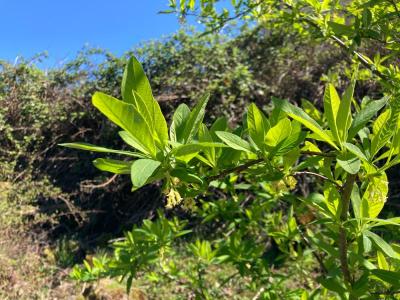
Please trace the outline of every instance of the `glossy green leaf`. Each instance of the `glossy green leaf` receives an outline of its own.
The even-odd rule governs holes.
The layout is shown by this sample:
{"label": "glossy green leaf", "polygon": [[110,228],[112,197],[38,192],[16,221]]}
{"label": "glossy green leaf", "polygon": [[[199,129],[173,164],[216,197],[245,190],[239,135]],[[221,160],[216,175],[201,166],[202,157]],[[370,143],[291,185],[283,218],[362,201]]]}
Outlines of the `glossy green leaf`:
{"label": "glossy green leaf", "polygon": [[239,150],[248,152],[252,152],[252,150],[249,143],[238,136],[232,133],[227,132],[223,131],[217,131],[216,134],[222,141],[230,147],[236,150]]}
{"label": "glossy green leaf", "polygon": [[325,201],[326,205],[330,212],[333,216],[339,217],[340,213],[340,194],[335,185],[334,185],[330,183],[326,183],[324,186],[324,193]]}
{"label": "glossy green leaf", "polygon": [[197,155],[203,148],[203,147],[197,144],[185,144],[177,147],[172,150],[172,152],[177,159],[187,163]]}
{"label": "glossy green leaf", "polygon": [[[219,139],[216,134],[217,131],[226,131],[228,128],[228,122],[226,117],[218,117],[211,126],[209,132],[213,141],[215,141],[219,140]],[[221,150],[217,150],[216,148],[216,155],[217,157],[220,153],[221,155]]]}
{"label": "glossy green leaf", "polygon": [[371,273],[378,278],[396,287],[400,287],[400,279],[399,281],[400,276],[400,272],[388,271],[389,270],[373,269],[375,270],[371,270]]}
{"label": "glossy green leaf", "polygon": [[380,176],[376,176],[371,178],[365,191],[362,200],[362,217],[376,218],[379,214],[383,208],[387,198],[388,188],[388,183],[387,178],[385,172]]}
{"label": "glossy green leaf", "polygon": [[362,218],[361,211],[361,207],[362,203],[360,193],[359,188],[357,184],[354,184],[352,189],[351,196],[351,201],[354,214],[355,218],[358,219]]}
{"label": "glossy green leaf", "polygon": [[384,252],[382,252],[378,250],[377,253],[377,260],[379,268],[385,270],[389,270],[389,265],[383,253]]}
{"label": "glossy green leaf", "polygon": [[346,289],[345,288],[337,278],[331,278],[333,277],[327,278],[323,278],[321,277],[317,279],[321,284],[321,285],[327,289],[338,293],[341,295],[343,295],[346,291]]}
{"label": "glossy green leaf", "polygon": [[94,160],[93,162],[94,166],[100,170],[110,172],[116,174],[130,174],[132,162],[129,162],[111,159],[97,158],[99,159]]}
{"label": "glossy green leaf", "polygon": [[282,119],[274,126],[268,131],[266,136],[265,139],[265,143],[270,147],[275,147],[289,137],[290,134],[292,129],[290,120],[287,118],[283,118],[285,119]]}
{"label": "glossy green leaf", "polygon": [[341,36],[341,35],[345,35],[351,37],[354,35],[353,27],[349,25],[341,24],[336,22],[330,21],[327,22],[327,23],[334,33]]}
{"label": "glossy green leaf", "polygon": [[153,96],[150,84],[142,67],[138,60],[134,57],[131,57],[125,68],[121,86],[121,93],[124,101],[133,105],[148,123],[151,130],[155,132],[154,136],[158,141],[161,146],[166,146],[168,143],[168,130],[166,122],[158,103]]}
{"label": "glossy green leaf", "polygon": [[263,114],[254,103],[249,105],[247,112],[247,125],[250,137],[261,151],[264,147],[264,140],[267,133],[269,129],[269,122]]}
{"label": "glossy green leaf", "polygon": [[335,88],[332,84],[328,84],[328,85],[325,90],[324,97],[324,114],[327,120],[328,124],[329,127],[336,141],[340,141],[340,139],[336,122],[336,120],[338,112],[341,102],[338,94]]}
{"label": "glossy green leaf", "polygon": [[310,100],[302,99],[301,102],[301,106],[305,113],[307,114],[313,119],[318,122],[321,122],[322,120],[321,113]]}
{"label": "glossy green leaf", "polygon": [[350,84],[346,89],[343,95],[342,100],[340,103],[337,115],[336,121],[336,125],[338,130],[338,134],[342,142],[347,140],[348,131],[351,125],[352,120],[351,113],[351,104],[353,99],[353,95],[355,86],[355,80],[354,75]]}
{"label": "glossy green leaf", "polygon": [[194,183],[202,185],[203,184],[203,180],[198,176],[195,174],[190,173],[185,169],[175,169],[170,172],[171,176],[176,177],[188,183]]}
{"label": "glossy green leaf", "polygon": [[381,98],[383,99],[373,101],[369,103],[355,116],[351,126],[349,130],[348,139],[348,141],[351,141],[355,136],[371,119],[377,112],[385,106],[388,101],[387,97]]}
{"label": "glossy green leaf", "polygon": [[78,142],[76,143],[65,143],[59,144],[59,146],[76,149],[81,150],[96,152],[105,153],[111,153],[125,155],[129,156],[142,158],[146,156],[139,153],[132,152],[128,151],[118,150],[111,149],[87,143]]}
{"label": "glossy green leaf", "polygon": [[[201,143],[205,142],[212,143],[213,141],[213,139],[210,132],[205,124],[201,124],[198,134],[199,142]],[[214,147],[209,147],[204,150],[204,154],[205,156],[211,164],[211,165],[215,166],[216,162],[216,152]]]}
{"label": "glossy green leaf", "polygon": [[301,123],[321,138],[321,139],[329,144],[336,149],[338,148],[330,136],[322,129],[318,123],[305,113],[302,109],[291,104],[287,101],[283,101],[277,105],[292,118]]}
{"label": "glossy green leaf", "polygon": [[172,118],[172,122],[170,128],[170,137],[173,142],[178,142],[182,143],[183,141],[183,133],[188,119],[190,114],[190,110],[188,106],[186,104],[182,103],[177,108],[174,113]]}
{"label": "glossy green leaf", "polygon": [[205,109],[208,101],[209,100],[209,96],[210,95],[206,94],[199,101],[191,112],[187,120],[183,133],[183,143],[188,143],[194,138],[198,131],[201,124],[202,124],[205,113]]}
{"label": "glossy green leaf", "polygon": [[212,149],[216,147],[220,148],[221,147],[227,147],[223,144],[221,143],[205,142],[201,142],[203,143],[199,143],[185,144],[174,147],[171,152],[176,158],[183,161],[187,163],[188,162],[198,154],[199,152],[204,151],[208,149]]}
{"label": "glossy green leaf", "polygon": [[135,105],[134,105],[137,110],[141,115],[146,122],[156,140],[158,147],[162,148],[168,145],[168,130],[166,121],[162,113],[159,105],[155,99],[151,99],[146,102],[138,93],[134,92],[134,97]]}
{"label": "glossy green leaf", "polygon": [[154,129],[159,140],[164,147],[168,145],[168,139],[169,141],[168,132],[168,128],[166,120],[161,110],[159,103],[155,100],[153,102],[153,119],[154,125],[153,129]]}
{"label": "glossy green leaf", "polygon": [[396,226],[400,226],[400,217],[396,217],[392,218],[385,219],[369,218],[365,218],[366,220],[371,222],[370,224],[369,222],[369,227],[374,227],[390,225]]}
{"label": "glossy green leaf", "polygon": [[[390,103],[390,115],[385,119],[379,127],[379,130],[372,139],[371,144],[371,155],[374,156],[382,147],[386,146],[390,139],[396,132],[398,124],[400,113],[400,103],[396,99]],[[381,118],[378,117],[377,121]]]}
{"label": "glossy green leaf", "polygon": [[271,153],[275,155],[281,155],[285,154],[301,144],[305,139],[306,137],[306,132],[301,131],[301,126],[299,122],[295,121],[291,122],[291,131],[288,137],[281,142],[273,149]]}
{"label": "glossy green leaf", "polygon": [[125,68],[122,80],[121,89],[121,94],[124,101],[129,103],[134,104],[135,100],[134,101],[133,91],[136,91],[144,100],[149,101],[153,99],[153,97],[150,84],[144,71],[139,61],[133,56],[132,56],[129,61]]}
{"label": "glossy green leaf", "polygon": [[149,152],[136,137],[132,136],[129,132],[125,131],[119,131],[118,133],[122,140],[127,144],[135,149],[136,149],[144,153],[149,155],[143,155],[144,157],[149,156],[150,156]]}
{"label": "glossy green leaf", "polygon": [[131,134],[141,146],[141,150],[145,149],[150,155],[155,156],[156,152],[156,149],[153,136],[151,131],[147,124],[147,123],[133,105],[124,102],[102,93],[98,92],[94,94],[92,99],[93,105],[113,122],[120,127]]}
{"label": "glossy green leaf", "polygon": [[391,114],[391,110],[390,109],[386,109],[386,110],[379,114],[378,116],[373,123],[372,130],[373,128],[372,132],[374,135],[378,134],[384,126],[384,125],[388,120],[389,119]]}
{"label": "glossy green leaf", "polygon": [[159,167],[162,164],[158,161],[157,161],[150,159],[138,159],[132,163],[131,170],[131,179],[132,183],[135,188],[138,188],[146,184],[148,181]]}
{"label": "glossy green leaf", "polygon": [[363,161],[368,162],[368,160],[367,158],[360,148],[353,144],[349,143],[343,143],[343,146],[353,154],[357,156],[357,157]]}
{"label": "glossy green leaf", "polygon": [[361,162],[357,156],[352,153],[348,152],[346,154],[337,156],[337,160],[338,164],[347,172],[351,174],[357,174],[360,169],[361,163]]}
{"label": "glossy green leaf", "polygon": [[389,257],[393,258],[400,259],[400,255],[396,252],[393,249],[386,241],[376,234],[370,231],[365,231],[364,234],[370,238],[378,249],[382,251],[384,253]]}

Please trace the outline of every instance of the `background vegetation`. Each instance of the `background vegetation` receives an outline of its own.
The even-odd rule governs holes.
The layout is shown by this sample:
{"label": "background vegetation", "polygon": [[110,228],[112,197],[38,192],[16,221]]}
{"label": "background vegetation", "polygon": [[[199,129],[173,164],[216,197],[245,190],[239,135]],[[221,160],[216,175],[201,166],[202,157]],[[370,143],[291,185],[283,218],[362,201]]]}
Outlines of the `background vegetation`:
{"label": "background vegetation", "polygon": [[[296,103],[311,103],[318,108],[322,107],[323,83],[332,82],[342,91],[351,77],[349,65],[342,50],[328,43],[323,44],[290,29],[257,27],[241,29],[239,35],[235,30],[224,35],[212,34],[201,36],[195,32],[180,32],[163,40],[147,43],[119,58],[100,49],[85,49],[72,61],[58,69],[40,70],[34,63],[46,57],[41,56],[28,60],[22,59],[13,65],[4,61],[0,62],[0,232],[7,237],[0,245],[0,297],[7,299],[62,298],[74,291],[78,296],[83,288],[67,280],[67,274],[73,265],[107,248],[107,242],[146,218],[155,218],[157,209],[163,209],[165,202],[157,183],[132,193],[129,179],[121,176],[110,176],[92,167],[93,155],[57,147],[59,143],[67,141],[85,141],[117,149],[124,146],[115,137],[118,130],[92,109],[90,98],[96,90],[120,98],[120,84],[124,66],[131,55],[135,54],[143,64],[152,85],[154,93],[168,119],[179,103],[187,103],[191,108],[202,93],[209,92],[211,96],[206,122],[211,123],[218,116],[225,115],[231,124],[238,124],[247,104],[254,102],[265,111],[272,110],[271,97],[287,98]],[[151,278],[146,277],[134,284],[135,289],[132,297],[139,299],[146,293],[152,299],[171,299],[179,295],[184,299],[192,296],[190,281],[153,277],[153,284],[149,284]],[[246,283],[246,277],[243,282],[230,281],[223,289],[218,286],[210,287],[220,291],[219,297],[243,299],[255,296],[239,286]],[[367,73],[357,86],[355,99],[364,96],[377,97],[382,95],[380,88]],[[213,226],[199,224],[209,211],[228,208],[207,207],[189,219],[191,225],[201,236],[217,230]],[[106,281],[101,288],[107,291],[95,291],[90,287],[84,287],[83,295],[106,293],[111,300],[124,295],[118,283]],[[397,210],[398,188],[396,184],[397,174],[391,174],[391,194],[388,206],[391,213]],[[210,282],[224,281],[233,270],[221,268],[210,275]],[[181,256],[182,265],[196,265],[187,250],[176,249],[176,255]],[[287,269],[287,273],[295,273],[307,268],[312,270],[315,266],[306,262]],[[183,209],[177,208],[165,214],[187,216]],[[278,280],[275,284],[277,295],[282,288]],[[376,45],[368,44],[363,46],[367,52]],[[308,189],[308,181],[299,183],[303,189]],[[240,207],[230,207],[232,213],[240,211]],[[302,284],[309,284],[304,276]],[[271,248],[279,254],[276,245]],[[234,219],[229,219],[224,228]],[[300,283],[290,282],[295,287]]]}

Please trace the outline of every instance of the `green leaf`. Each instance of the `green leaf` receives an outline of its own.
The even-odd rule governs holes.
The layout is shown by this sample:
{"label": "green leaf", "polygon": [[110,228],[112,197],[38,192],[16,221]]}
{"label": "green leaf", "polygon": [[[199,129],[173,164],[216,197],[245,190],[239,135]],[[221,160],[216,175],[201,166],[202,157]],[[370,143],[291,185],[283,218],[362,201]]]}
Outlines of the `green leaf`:
{"label": "green leaf", "polygon": [[193,158],[201,151],[207,150],[208,149],[212,149],[216,147],[226,147],[225,145],[221,143],[204,142],[202,143],[196,143],[179,145],[173,148],[171,152],[176,158],[187,163]]}
{"label": "green leaf", "polygon": [[163,114],[162,114],[160,106],[157,101],[153,98],[146,101],[137,93],[134,90],[135,106],[136,108],[146,122],[148,126],[152,132],[160,149],[168,145],[168,131],[167,122],[166,122]]}
{"label": "green leaf", "polygon": [[266,134],[268,131],[270,126],[269,123],[263,114],[254,103],[249,105],[247,112],[247,125],[249,132],[251,138],[260,150],[263,150],[264,146],[264,141]]}
{"label": "green leaf", "polygon": [[134,101],[133,91],[135,91],[145,100],[149,99],[153,99],[153,97],[150,84],[140,63],[133,55],[129,61],[125,68],[122,81],[121,90],[122,97],[124,101],[134,105],[135,99]]}
{"label": "green leaf", "polygon": [[218,117],[211,126],[210,129],[210,133],[213,140],[217,140],[218,138],[216,134],[214,133],[217,131],[226,131],[228,127],[228,122],[226,117]]}
{"label": "green leaf", "polygon": [[132,104],[133,104],[136,109],[141,115],[148,125],[151,130],[155,129],[154,128],[153,115],[153,111],[151,105],[148,105],[143,99],[136,91],[132,91],[134,100]]}
{"label": "green leaf", "polygon": [[294,120],[291,124],[291,131],[290,135],[276,146],[271,152],[274,155],[282,155],[292,150],[299,145],[305,140],[306,136],[306,132],[301,131],[301,126],[299,122],[295,121]]}
{"label": "green leaf", "polygon": [[390,108],[388,109],[387,109],[378,115],[378,116],[373,123],[372,129],[373,134],[376,135],[379,133],[384,126],[384,125],[388,120],[390,118],[391,112]]}
{"label": "green leaf", "polygon": [[138,159],[132,163],[131,170],[131,180],[134,187],[137,188],[141,187],[147,183],[147,182],[152,176],[159,167],[161,164],[161,162],[149,159]]}
{"label": "green leaf", "polygon": [[341,295],[343,295],[346,291],[345,287],[343,287],[339,280],[336,278],[331,277],[329,278],[324,278],[320,277],[319,279],[318,277],[318,282],[320,282],[322,286],[329,290],[339,293]]}
{"label": "green leaf", "polygon": [[368,221],[373,222],[369,224],[369,227],[388,226],[386,225],[400,226],[400,217],[395,217],[393,218],[386,219],[368,218],[364,218]]}
{"label": "green leaf", "polygon": [[301,123],[312,131],[321,138],[321,139],[329,144],[336,149],[338,148],[330,136],[322,129],[318,123],[305,113],[302,109],[291,104],[287,101],[282,101],[281,103],[277,103],[274,105],[278,106],[292,118],[297,121]]}
{"label": "green leaf", "polygon": [[125,68],[122,81],[121,90],[122,97],[125,102],[133,104],[143,117],[148,123],[150,130],[155,132],[155,137],[158,141],[161,147],[168,145],[168,130],[166,122],[158,103],[154,98],[152,93],[150,84],[139,61],[134,57],[131,58]]}
{"label": "green leaf", "polygon": [[111,159],[97,158],[99,159],[94,160],[93,162],[94,166],[100,170],[110,172],[116,174],[130,174],[132,162],[129,162]]}
{"label": "green leaf", "polygon": [[353,95],[355,87],[355,74],[354,72],[352,80],[350,84],[345,91],[343,95],[342,100],[340,103],[337,115],[336,121],[336,125],[338,129],[338,134],[342,142],[347,140],[348,131],[351,125],[352,120],[351,113],[351,104],[353,99]]}
{"label": "green leaf", "polygon": [[188,106],[186,104],[182,103],[177,108],[173,115],[172,122],[170,128],[170,137],[173,142],[178,142],[182,143],[183,141],[183,133],[185,129],[186,124],[190,114],[190,110]]}
{"label": "green leaf", "polygon": [[265,138],[265,143],[270,147],[275,147],[289,137],[290,134],[292,129],[290,120],[288,118],[284,118],[280,120],[279,121],[279,122],[269,130]]}
{"label": "green leaf", "polygon": [[352,190],[351,194],[351,198],[352,206],[355,218],[358,219],[362,218],[361,211],[361,201],[360,192],[357,184],[354,184]]}
{"label": "green leaf", "polygon": [[324,189],[324,193],[325,201],[327,207],[332,215],[338,217],[340,216],[340,194],[335,185],[334,185],[330,183],[325,183]]}
{"label": "green leaf", "polygon": [[373,275],[382,280],[396,287],[400,287],[400,279],[399,281],[400,276],[400,272],[389,271],[387,270],[375,269],[370,271]]}
{"label": "green leaf", "polygon": [[359,170],[361,165],[361,161],[357,158],[357,156],[352,153],[348,152],[346,154],[337,156],[337,160],[338,164],[347,172],[351,174],[357,174]]}
{"label": "green leaf", "polygon": [[373,101],[367,104],[355,117],[349,130],[348,137],[347,141],[351,141],[355,136],[368,122],[377,112],[385,106],[389,98],[385,97],[381,99]]}
{"label": "green leaf", "polygon": [[389,257],[397,259],[400,259],[400,255],[396,252],[393,249],[386,241],[376,234],[370,231],[366,231],[363,233],[367,236],[374,242],[375,246]]}
{"label": "green leaf", "polygon": [[338,23],[330,21],[327,21],[328,25],[332,30],[334,33],[341,36],[341,35],[345,35],[349,37],[352,37],[354,34],[353,27],[348,25]]}
{"label": "green leaf", "polygon": [[353,144],[349,143],[343,143],[343,146],[353,154],[357,156],[357,157],[363,161],[368,162],[368,160],[364,153],[362,152],[360,148]]}
{"label": "green leaf", "polygon": [[[207,142],[212,143],[213,141],[212,137],[206,125],[205,124],[201,124],[198,134],[199,141],[200,143],[205,142]],[[208,161],[214,166],[215,166],[216,162],[216,152],[214,147],[209,147],[204,150],[204,154]]]}
{"label": "green leaf", "polygon": [[185,169],[175,169],[170,172],[171,176],[176,177],[182,180],[187,183],[194,183],[202,185],[203,184],[203,180],[201,178],[194,174],[190,173]]}
{"label": "green leaf", "polygon": [[301,106],[305,113],[306,113],[313,119],[319,123],[321,123],[322,119],[320,111],[315,107],[313,103],[308,100],[304,99],[302,99],[301,102]]}
{"label": "green leaf", "polygon": [[105,153],[109,153],[120,154],[129,156],[142,158],[146,156],[139,153],[132,152],[128,151],[118,150],[111,149],[87,143],[77,142],[79,143],[65,143],[59,144],[59,146],[76,149],[95,152]]}
{"label": "green leaf", "polygon": [[153,115],[154,129],[156,133],[159,140],[164,147],[168,145],[168,139],[169,141],[168,134],[168,128],[166,120],[161,110],[159,103],[155,100],[153,98]]}
{"label": "green leaf", "polygon": [[387,178],[385,172],[380,176],[376,176],[371,178],[365,191],[363,195],[362,202],[362,217],[376,218],[379,214],[383,208],[387,198],[388,188],[388,183]]}
{"label": "green leaf", "polygon": [[381,251],[378,250],[377,253],[377,260],[379,268],[385,270],[389,270],[389,268],[390,268],[388,263],[384,255]]}
{"label": "green leaf", "polygon": [[177,159],[187,163],[197,155],[203,148],[201,145],[197,144],[185,144],[177,147],[173,148],[172,152]]}
{"label": "green leaf", "polygon": [[198,131],[201,124],[202,124],[205,112],[205,108],[209,99],[209,94],[205,94],[196,105],[193,110],[190,114],[188,119],[185,125],[185,128],[183,134],[183,143],[188,143],[194,138]]}
{"label": "green leaf", "polygon": [[400,114],[400,104],[396,99],[390,103],[390,116],[379,126],[379,130],[372,139],[371,144],[371,156],[374,156],[382,147],[386,146],[391,137],[396,133],[396,131]]}
{"label": "green leaf", "polygon": [[146,102],[138,93],[134,92],[135,107],[141,115],[146,122],[151,131],[155,134],[152,135],[155,137],[157,144],[161,149],[167,145],[168,145],[168,130],[166,121],[162,113],[159,105],[155,99],[150,99]]}
{"label": "green leaf", "polygon": [[335,140],[339,142],[340,140],[339,134],[336,122],[336,118],[338,113],[341,102],[338,94],[335,88],[332,84],[328,84],[328,85],[325,90],[324,97],[324,114],[327,120],[328,124],[329,127],[332,133]]}
{"label": "green leaf", "polygon": [[152,133],[146,122],[133,105],[124,102],[105,94],[96,91],[92,99],[93,105],[114,123],[132,135],[142,147],[141,151],[145,148],[147,153],[155,157],[156,153],[156,149]]}
{"label": "green leaf", "polygon": [[[122,140],[127,144],[135,149],[136,149],[142,152],[142,153],[149,154],[147,149],[143,146],[141,142],[139,141],[127,131],[119,131],[118,133]],[[141,155],[144,157],[151,156],[149,155]]]}
{"label": "green leaf", "polygon": [[234,134],[228,132],[222,131],[217,131],[216,134],[222,141],[230,147],[236,150],[246,151],[251,153],[253,151],[252,150],[249,143],[238,136]]}

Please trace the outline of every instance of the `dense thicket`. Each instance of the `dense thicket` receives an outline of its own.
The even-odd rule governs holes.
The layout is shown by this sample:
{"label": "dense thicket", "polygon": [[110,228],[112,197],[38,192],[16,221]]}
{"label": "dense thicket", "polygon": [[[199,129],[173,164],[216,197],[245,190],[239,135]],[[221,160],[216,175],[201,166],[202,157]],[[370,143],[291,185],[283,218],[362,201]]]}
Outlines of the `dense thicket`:
{"label": "dense thicket", "polygon": [[[122,146],[121,141],[115,138],[117,129],[99,115],[91,106],[90,99],[94,91],[102,91],[119,98],[119,88],[123,67],[132,51],[119,58],[100,49],[85,49],[73,60],[58,68],[46,70],[39,69],[35,64],[35,60],[20,60],[14,64],[0,62],[0,181],[7,189],[7,204],[17,215],[22,214],[29,224],[35,224],[37,228],[51,228],[48,232],[55,234],[75,234],[78,227],[80,236],[92,237],[84,240],[89,244],[95,244],[99,233],[116,233],[154,212],[163,200],[157,188],[151,185],[138,193],[130,193],[129,179],[110,177],[90,166],[93,155],[60,148],[56,144],[67,141],[85,141],[115,148]],[[271,95],[299,102],[306,98],[317,105],[322,93],[321,78],[333,81],[340,87],[346,79],[335,76],[334,70],[346,71],[341,51],[333,46],[316,44],[309,40],[295,38],[296,34],[278,30],[268,31],[258,27],[245,30],[237,36],[208,35],[200,37],[195,33],[181,32],[163,40],[147,43],[133,50],[134,54],[140,59],[150,79],[155,94],[167,116],[176,105],[185,101],[190,106],[207,90],[211,95],[208,116],[211,120],[217,115],[225,114],[235,124],[246,103],[254,102],[265,109],[269,110]],[[358,94],[363,96],[368,89],[370,95],[380,92],[367,81],[358,85]],[[17,221],[7,214],[2,214],[3,224]],[[113,179],[113,184],[102,184]]]}

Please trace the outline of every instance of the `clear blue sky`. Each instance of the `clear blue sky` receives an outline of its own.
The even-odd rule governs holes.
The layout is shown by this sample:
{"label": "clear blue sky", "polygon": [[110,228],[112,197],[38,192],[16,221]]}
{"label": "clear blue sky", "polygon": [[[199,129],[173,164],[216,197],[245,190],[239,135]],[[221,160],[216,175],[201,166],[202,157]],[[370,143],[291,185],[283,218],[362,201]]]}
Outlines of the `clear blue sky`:
{"label": "clear blue sky", "polygon": [[175,15],[156,14],[161,10],[167,9],[167,0],[0,0],[0,59],[6,59],[12,61],[19,55],[28,58],[39,52],[47,51],[53,66],[66,59],[73,58],[80,49],[85,45],[104,48],[116,54],[121,54],[139,43],[147,40],[159,38],[165,35],[175,32],[180,26]]}

